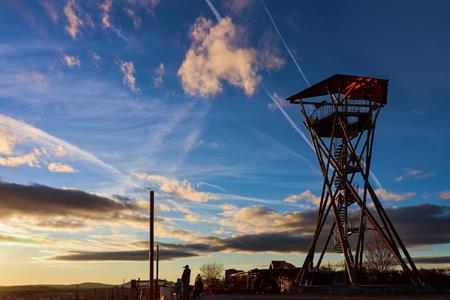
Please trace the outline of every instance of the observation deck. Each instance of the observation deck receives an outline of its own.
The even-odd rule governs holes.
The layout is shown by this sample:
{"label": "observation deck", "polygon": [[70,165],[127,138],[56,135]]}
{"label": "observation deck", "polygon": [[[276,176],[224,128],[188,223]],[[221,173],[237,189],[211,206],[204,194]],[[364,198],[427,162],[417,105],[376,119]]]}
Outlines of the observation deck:
{"label": "observation deck", "polygon": [[[373,109],[383,106],[387,103],[387,94],[388,80],[367,77],[336,74],[298,93],[287,98],[287,100],[294,104],[311,105],[311,108],[307,112],[311,124],[317,134],[321,137],[343,137],[342,126],[336,124],[338,117],[345,123],[347,134],[353,136],[362,131],[366,130],[371,125]],[[307,98],[316,98],[328,95],[330,99],[323,101],[306,101]]]}

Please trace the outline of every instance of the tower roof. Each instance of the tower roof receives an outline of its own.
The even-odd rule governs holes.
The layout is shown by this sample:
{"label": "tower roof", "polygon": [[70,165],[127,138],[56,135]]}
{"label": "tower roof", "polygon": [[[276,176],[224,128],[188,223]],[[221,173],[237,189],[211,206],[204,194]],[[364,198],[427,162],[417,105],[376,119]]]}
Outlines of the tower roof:
{"label": "tower roof", "polygon": [[315,97],[339,93],[344,94],[349,93],[349,99],[360,100],[368,100],[379,103],[383,105],[387,103],[387,96],[388,80],[369,77],[336,74],[309,87],[302,91],[287,98],[291,103],[299,103],[300,99]]}

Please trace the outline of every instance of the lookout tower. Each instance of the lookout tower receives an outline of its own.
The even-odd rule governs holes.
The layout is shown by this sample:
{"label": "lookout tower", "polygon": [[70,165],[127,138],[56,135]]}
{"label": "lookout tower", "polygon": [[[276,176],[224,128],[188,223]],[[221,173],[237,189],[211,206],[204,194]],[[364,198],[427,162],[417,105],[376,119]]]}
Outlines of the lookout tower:
{"label": "lookout tower", "polygon": [[324,178],[315,232],[301,270],[296,280],[300,286],[314,285],[314,275],[319,269],[327,249],[331,248],[330,241],[334,251],[342,255],[347,284],[360,284],[363,265],[366,232],[370,231],[379,236],[380,239],[391,252],[404,272],[408,274],[413,282],[418,283],[417,269],[406,248],[379,200],[369,180],[375,129],[378,116],[381,110],[387,102],[388,81],[383,79],[336,74],[286,99],[293,104],[300,104],[300,109]]}

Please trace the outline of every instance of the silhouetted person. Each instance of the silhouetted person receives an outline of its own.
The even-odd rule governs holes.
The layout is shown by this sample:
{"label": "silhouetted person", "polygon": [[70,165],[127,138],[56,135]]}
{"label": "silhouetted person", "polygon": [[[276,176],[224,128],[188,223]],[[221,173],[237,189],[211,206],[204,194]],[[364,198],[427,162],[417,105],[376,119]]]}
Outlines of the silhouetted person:
{"label": "silhouetted person", "polygon": [[191,271],[188,265],[187,265],[183,267],[185,268],[184,269],[181,280],[183,285],[183,300],[189,300],[189,291],[190,277]]}
{"label": "silhouetted person", "polygon": [[201,276],[198,274],[195,280],[194,289],[194,295],[193,293],[194,299],[195,299],[199,300],[201,295],[202,295],[204,288],[204,284]]}
{"label": "silhouetted person", "polygon": [[174,291],[176,295],[176,299],[178,300],[181,300],[183,288],[183,285],[180,278],[178,278],[176,284],[175,282]]}

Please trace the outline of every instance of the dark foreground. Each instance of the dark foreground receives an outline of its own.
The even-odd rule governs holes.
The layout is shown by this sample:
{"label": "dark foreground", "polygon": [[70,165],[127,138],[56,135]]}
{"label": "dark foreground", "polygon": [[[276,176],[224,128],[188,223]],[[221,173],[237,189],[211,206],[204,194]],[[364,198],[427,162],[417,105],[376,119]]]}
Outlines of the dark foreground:
{"label": "dark foreground", "polygon": [[347,299],[362,300],[373,300],[377,299],[384,300],[388,300],[392,299],[399,300],[423,300],[427,299],[438,300],[450,300],[450,294],[432,295],[337,295],[327,294],[323,294],[309,294],[287,295],[222,295],[206,296],[202,297],[202,300],[242,300],[246,299],[255,300],[274,300],[278,299],[295,300],[326,300],[330,299],[341,300]]}

